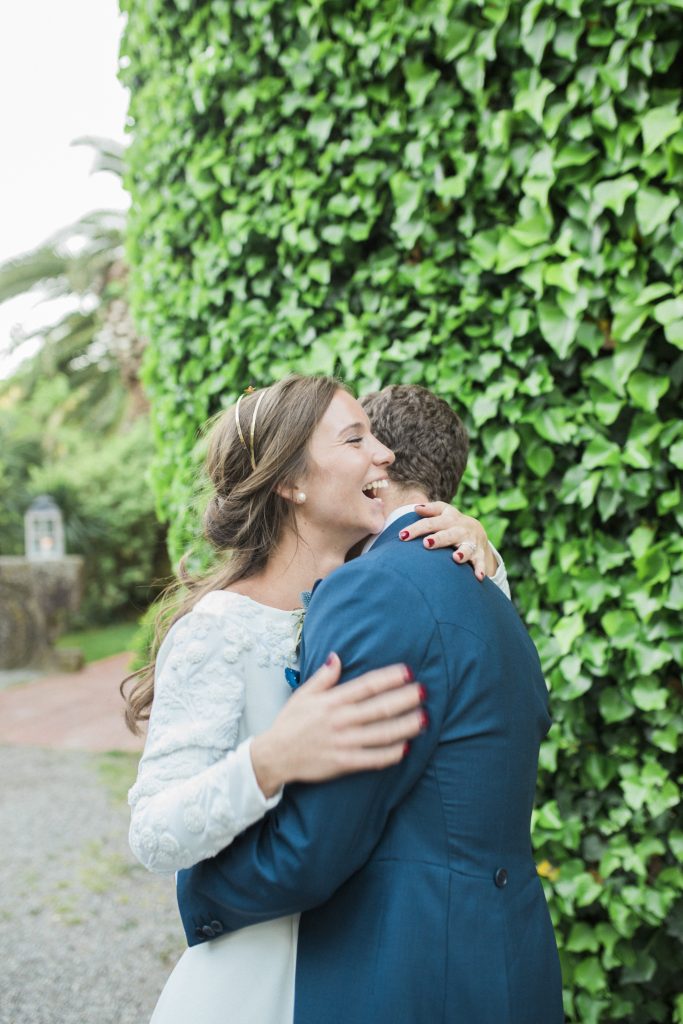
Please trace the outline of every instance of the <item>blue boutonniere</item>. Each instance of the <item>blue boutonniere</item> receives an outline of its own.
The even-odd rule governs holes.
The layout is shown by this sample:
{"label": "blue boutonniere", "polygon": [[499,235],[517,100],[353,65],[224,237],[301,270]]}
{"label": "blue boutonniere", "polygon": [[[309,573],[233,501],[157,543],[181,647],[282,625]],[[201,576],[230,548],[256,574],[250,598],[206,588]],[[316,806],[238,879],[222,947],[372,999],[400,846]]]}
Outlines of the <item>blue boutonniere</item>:
{"label": "blue boutonniere", "polygon": [[[306,591],[301,593],[302,608],[295,613],[298,617],[298,623],[296,637],[295,655],[298,659],[300,648],[304,621],[306,612],[310,603],[312,592]],[[284,671],[286,681],[293,691],[301,685],[301,678],[298,670],[288,666]]]}
{"label": "blue boutonniere", "polygon": [[284,672],[286,681],[292,690],[297,689],[301,684],[300,672],[290,667],[285,667]]}

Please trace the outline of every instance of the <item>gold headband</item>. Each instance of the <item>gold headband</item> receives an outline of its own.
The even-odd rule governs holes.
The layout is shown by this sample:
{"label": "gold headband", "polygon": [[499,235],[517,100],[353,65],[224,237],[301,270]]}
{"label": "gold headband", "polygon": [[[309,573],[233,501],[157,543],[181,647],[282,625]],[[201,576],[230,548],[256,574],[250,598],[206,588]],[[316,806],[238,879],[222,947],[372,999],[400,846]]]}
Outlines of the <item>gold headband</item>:
{"label": "gold headband", "polygon": [[239,413],[240,404],[245,395],[253,393],[254,388],[250,388],[238,398],[235,408],[235,417],[238,434],[241,442],[245,450],[249,453],[252,470],[256,471],[255,448],[255,429],[257,416],[260,405],[265,393],[265,388],[257,398],[251,423],[249,439],[249,446],[247,446],[241,426],[240,422]]}

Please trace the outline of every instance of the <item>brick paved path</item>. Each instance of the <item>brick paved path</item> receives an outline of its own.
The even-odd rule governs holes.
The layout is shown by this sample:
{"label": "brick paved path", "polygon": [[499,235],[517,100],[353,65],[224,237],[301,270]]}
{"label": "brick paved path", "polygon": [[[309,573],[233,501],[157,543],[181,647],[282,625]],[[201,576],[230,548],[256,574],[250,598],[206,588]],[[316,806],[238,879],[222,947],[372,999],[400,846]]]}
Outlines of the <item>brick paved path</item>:
{"label": "brick paved path", "polygon": [[142,751],[143,739],[134,737],[125,726],[122,715],[123,704],[118,688],[121,680],[126,674],[131,655],[123,653],[91,663],[78,673],[60,673],[0,690],[0,744],[100,752],[111,750],[138,752]]}

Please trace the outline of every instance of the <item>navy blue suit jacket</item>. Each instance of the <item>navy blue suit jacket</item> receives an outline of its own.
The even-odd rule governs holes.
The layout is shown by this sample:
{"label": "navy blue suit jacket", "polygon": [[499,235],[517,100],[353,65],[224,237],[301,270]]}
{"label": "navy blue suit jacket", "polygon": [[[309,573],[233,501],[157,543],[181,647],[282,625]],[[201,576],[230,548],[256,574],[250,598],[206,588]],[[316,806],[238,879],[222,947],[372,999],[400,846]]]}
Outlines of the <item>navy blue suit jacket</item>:
{"label": "navy blue suit jacket", "polygon": [[407,758],[392,769],[351,775],[325,784],[288,786],[280,805],[219,855],[178,875],[179,905],[189,943],[205,941],[202,929],[218,920],[226,932],[301,910],[293,1024],[559,1024],[563,1020],[559,963],[548,910],[532,856],[530,826],[540,743],[549,726],[547,693],[536,650],[512,605],[489,580],[478,582],[469,567],[454,567],[449,551],[426,552],[421,544],[398,541],[397,532],[416,517],[409,515],[384,532],[368,554],[339,568],[316,589],[307,615],[302,652],[302,678],[308,677],[334,649],[340,654],[346,680],[390,662],[405,661],[427,688],[430,728],[413,741]]}

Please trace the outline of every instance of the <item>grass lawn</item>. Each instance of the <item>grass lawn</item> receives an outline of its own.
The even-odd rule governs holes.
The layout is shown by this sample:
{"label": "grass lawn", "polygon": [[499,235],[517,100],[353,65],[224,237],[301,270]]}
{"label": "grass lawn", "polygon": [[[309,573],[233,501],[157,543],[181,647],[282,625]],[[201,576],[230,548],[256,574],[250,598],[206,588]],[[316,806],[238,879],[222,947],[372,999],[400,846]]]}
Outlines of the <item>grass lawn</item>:
{"label": "grass lawn", "polygon": [[132,650],[133,639],[139,628],[137,621],[115,623],[109,626],[104,626],[65,634],[59,638],[56,647],[79,647],[83,652],[86,662],[90,662],[119,653]]}

